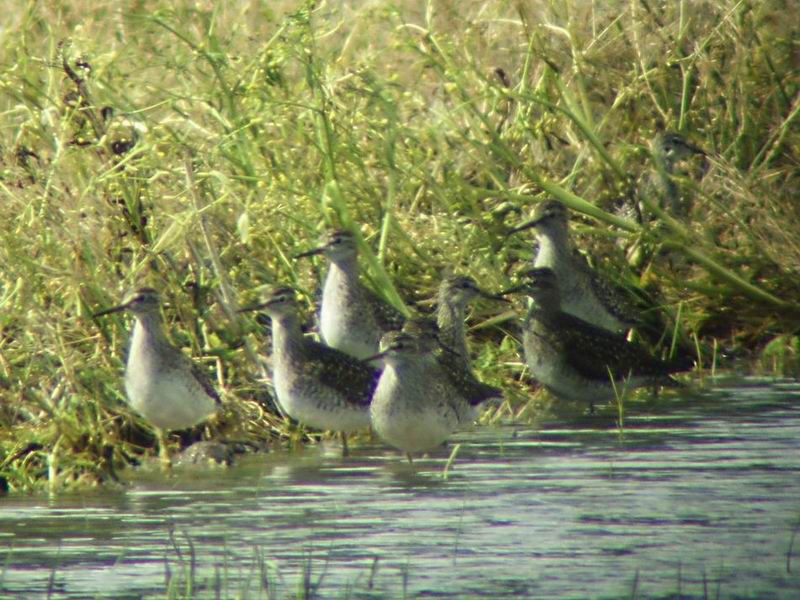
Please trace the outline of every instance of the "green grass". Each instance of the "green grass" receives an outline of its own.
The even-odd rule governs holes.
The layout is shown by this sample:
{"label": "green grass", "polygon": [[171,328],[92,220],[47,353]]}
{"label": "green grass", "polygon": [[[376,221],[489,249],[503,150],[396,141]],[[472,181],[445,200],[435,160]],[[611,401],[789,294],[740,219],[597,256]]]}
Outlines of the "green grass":
{"label": "green grass", "polygon": [[[331,557],[327,551],[313,551],[310,547],[302,550],[302,561],[297,572],[289,573],[286,565],[266,556],[262,548],[254,546],[250,557],[239,556],[227,547],[210,549],[198,544],[186,533],[178,533],[169,529],[169,542],[160,558],[163,563],[163,578],[160,582],[154,577],[149,590],[140,586],[141,597],[168,600],[191,600],[201,598],[230,598],[260,600],[270,600],[276,598],[294,598],[301,600],[323,597],[347,599],[352,598],[380,598],[398,594],[384,589],[390,586],[394,590],[403,589],[402,598],[406,598],[407,570],[403,568],[399,574],[381,572],[377,554],[354,578],[338,588],[326,580],[329,570]],[[47,597],[58,597],[60,580],[63,576],[60,554],[50,569],[47,593]],[[15,566],[13,550],[6,553],[0,573],[0,591],[9,591],[3,582],[6,571]],[[123,554],[117,558],[117,564],[124,563],[128,558]],[[99,594],[96,598],[109,598],[108,594]]]}
{"label": "green grass", "polygon": [[[148,430],[124,405],[121,378],[128,325],[124,317],[95,320],[90,316],[139,284],[158,287],[170,304],[165,311],[174,339],[214,374],[225,397],[225,411],[207,426],[209,436],[259,440],[286,437],[286,425],[271,413],[256,358],[265,341],[254,322],[234,316],[261,283],[297,285],[311,304],[323,265],[291,260],[330,226],[356,227],[365,239],[363,262],[368,280],[391,301],[408,306],[433,296],[442,272],[453,269],[476,275],[487,289],[508,286],[511,274],[533,255],[530,235],[507,236],[508,229],[528,216],[537,201],[555,196],[573,208],[578,242],[611,276],[640,287],[679,317],[684,337],[697,340],[706,367],[723,368],[725,357],[745,358],[754,370],[798,372],[800,218],[797,197],[800,95],[790,3],[733,1],[593,3],[431,2],[418,10],[415,3],[277,4],[179,2],[122,11],[75,0],[54,11],[41,5],[15,0],[1,16],[0,100],[0,472],[15,491],[100,483],[154,444]],[[647,142],[659,129],[678,130],[709,153],[708,162],[690,161],[675,180],[694,208],[688,223],[663,217],[660,227],[641,228],[608,212],[613,202],[641,187],[652,169]],[[474,345],[482,377],[509,390],[504,415],[534,419],[529,383],[502,325],[477,330]],[[614,240],[639,239],[645,259],[633,269]],[[115,117],[105,122],[101,107],[113,107]],[[491,315],[478,309],[473,325]],[[134,145],[133,119],[142,126]]]}
{"label": "green grass", "polygon": [[[254,545],[249,557],[226,546],[208,549],[185,533],[169,529],[169,542],[158,557],[163,565],[163,578],[149,574],[151,590],[141,585],[136,589],[142,598],[177,600],[236,598],[240,600],[270,600],[274,598],[294,598],[301,600],[316,598],[409,598],[409,582],[417,575],[416,569],[412,573],[408,563],[399,565],[387,562],[378,555],[363,558],[364,565],[344,583],[334,581],[337,566],[335,558],[328,549],[309,546],[301,550],[302,558],[291,560],[267,557],[263,548]],[[679,565],[675,573],[674,597],[720,598],[722,592],[731,589],[731,583],[721,573],[701,567],[699,571]],[[618,578],[623,590],[629,585],[629,593],[619,597],[642,598],[653,594],[652,572],[647,569],[637,569],[631,576]],[[49,573],[47,596],[58,597],[64,570],[60,555],[55,558]],[[5,554],[0,572],[0,590],[9,591],[13,587],[3,584],[6,572],[17,567],[13,550]],[[508,596],[513,588],[503,586],[502,582],[495,582],[497,597]],[[452,592],[447,586],[454,584],[445,576],[439,584],[443,593]],[[130,560],[123,552],[109,570]],[[759,597],[760,589],[756,588],[744,597]],[[487,581],[484,595],[490,591],[491,582]],[[787,555],[787,566],[791,561],[791,546]],[[523,591],[527,589],[522,582],[517,582]],[[96,598],[108,598],[107,594],[99,594]],[[668,597],[666,591],[662,591],[662,597]],[[458,553],[457,545],[452,552]]]}

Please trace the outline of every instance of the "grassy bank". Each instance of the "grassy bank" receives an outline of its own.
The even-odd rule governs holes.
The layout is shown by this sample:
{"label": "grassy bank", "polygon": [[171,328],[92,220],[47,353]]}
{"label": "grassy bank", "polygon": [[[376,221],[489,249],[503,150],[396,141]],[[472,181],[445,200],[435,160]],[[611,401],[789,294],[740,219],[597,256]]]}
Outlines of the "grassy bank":
{"label": "grassy bank", "polygon": [[[125,406],[121,378],[128,325],[123,317],[94,320],[91,315],[139,284],[159,288],[169,303],[165,313],[175,339],[215,377],[225,399],[224,413],[207,426],[213,436],[253,441],[284,437],[288,428],[274,413],[257,357],[266,342],[259,325],[234,314],[260,284],[279,282],[297,286],[311,305],[324,264],[292,261],[329,226],[358,227],[365,239],[366,276],[387,298],[425,309],[446,269],[472,273],[487,289],[508,286],[512,273],[532,257],[531,235],[506,235],[541,200],[555,196],[577,210],[572,222],[581,248],[615,278],[638,286],[674,313],[705,368],[738,358],[754,370],[797,372],[800,210],[797,200],[800,96],[791,2],[619,2],[606,11],[589,3],[432,2],[422,9],[373,3],[225,3],[130,3],[118,10],[74,0],[55,8],[14,0],[0,18],[2,29],[0,96],[0,473],[17,490],[103,481],[154,443],[151,433]],[[609,212],[621,199],[640,194],[650,204],[654,168],[648,142],[660,129],[679,131],[708,154],[683,163],[673,182],[691,208],[688,220],[664,219],[643,228]],[[473,315],[478,372],[510,392],[504,414],[530,416],[530,386],[504,324],[481,327],[496,307],[485,306]],[[624,247],[639,247],[631,266]]]}

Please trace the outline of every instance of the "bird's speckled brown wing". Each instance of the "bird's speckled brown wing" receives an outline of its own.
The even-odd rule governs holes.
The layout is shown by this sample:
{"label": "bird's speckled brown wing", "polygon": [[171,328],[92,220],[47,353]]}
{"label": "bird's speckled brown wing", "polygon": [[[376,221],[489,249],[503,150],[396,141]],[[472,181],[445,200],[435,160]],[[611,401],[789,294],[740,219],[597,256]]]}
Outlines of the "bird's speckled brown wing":
{"label": "bird's speckled brown wing", "polygon": [[210,380],[202,369],[195,363],[185,356],[184,357],[188,362],[190,366],[192,374],[197,381],[202,387],[205,392],[212,398],[217,406],[221,406],[221,400],[216,390],[212,385]]}
{"label": "bird's speckled brown wing", "polygon": [[480,381],[466,368],[461,363],[450,360],[445,349],[441,354],[437,356],[437,362],[450,382],[463,396],[473,407],[491,399],[503,400],[503,395],[500,389],[484,383]]}
{"label": "bird's speckled brown wing", "polygon": [[639,309],[635,307],[627,296],[627,292],[620,287],[612,283],[593,270],[584,262],[592,290],[595,295],[611,314],[621,322],[631,326],[636,325],[640,320],[638,317]]}
{"label": "bird's speckled brown wing", "polygon": [[660,360],[651,356],[646,349],[638,344],[627,341],[626,338],[590,324],[569,314],[561,313],[552,321],[555,334],[563,348],[564,357],[568,364],[584,377],[591,380],[608,382],[610,370],[616,379],[633,375],[658,377],[665,376],[677,370],[672,364]]}
{"label": "bird's speckled brown wing", "polygon": [[380,329],[385,332],[401,329],[406,319],[400,311],[390,304],[377,294],[368,288],[363,288],[363,293],[368,304],[372,307],[375,320]]}
{"label": "bird's speckled brown wing", "polygon": [[359,406],[368,406],[380,376],[380,371],[373,368],[368,364],[326,345],[313,342],[306,347],[310,360],[304,361],[303,367],[309,376],[317,378],[320,383],[333,389],[343,394],[349,402]]}

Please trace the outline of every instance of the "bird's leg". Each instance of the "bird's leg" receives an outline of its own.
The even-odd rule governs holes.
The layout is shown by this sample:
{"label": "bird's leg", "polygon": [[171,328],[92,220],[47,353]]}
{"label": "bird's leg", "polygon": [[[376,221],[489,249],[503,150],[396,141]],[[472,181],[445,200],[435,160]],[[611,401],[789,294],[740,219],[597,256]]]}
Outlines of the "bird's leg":
{"label": "bird's leg", "polygon": [[159,456],[163,470],[168,470],[171,468],[172,464],[170,459],[166,436],[166,432],[160,428],[155,428],[159,449]]}
{"label": "bird's leg", "polygon": [[349,456],[349,450],[347,442],[347,434],[344,432],[340,432],[340,435],[342,443],[342,456],[345,457]]}
{"label": "bird's leg", "polygon": [[406,453],[406,457],[409,463],[409,464],[413,464],[413,459],[411,453]]}

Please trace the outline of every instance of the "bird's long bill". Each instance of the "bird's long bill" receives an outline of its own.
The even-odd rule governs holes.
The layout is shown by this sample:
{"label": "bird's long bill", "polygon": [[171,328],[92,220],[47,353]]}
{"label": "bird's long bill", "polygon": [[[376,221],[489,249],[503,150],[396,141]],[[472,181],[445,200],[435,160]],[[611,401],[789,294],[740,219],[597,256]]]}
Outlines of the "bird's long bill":
{"label": "bird's long bill", "polygon": [[325,248],[323,245],[322,247],[318,247],[301,253],[294,256],[295,259],[303,258],[313,256],[320,254],[324,252]]}
{"label": "bird's long bill", "polygon": [[235,312],[238,314],[256,311],[264,309],[268,306],[269,302],[265,302],[240,308]]}
{"label": "bird's long bill", "polygon": [[519,293],[528,290],[529,285],[523,283],[506,289],[499,292],[497,295],[507,302],[511,302],[503,297],[510,295]]}
{"label": "bird's long bill", "polygon": [[540,267],[534,267],[530,268],[527,268],[523,270],[516,273],[516,277],[520,278],[535,279],[542,276],[542,271],[549,269],[544,269]]}
{"label": "bird's long bill", "polygon": [[478,291],[481,296],[487,299],[497,301],[508,303],[511,302],[505,296],[505,291],[503,291],[493,294],[479,288]]}
{"label": "bird's long bill", "polygon": [[99,317],[110,314],[120,312],[125,310],[129,307],[130,303],[124,303],[110,308],[99,311],[93,314],[93,318]]}
{"label": "bird's long bill", "polygon": [[507,236],[535,227],[541,222],[541,217],[537,217],[521,224],[515,227],[508,231]]}
{"label": "bird's long bill", "polygon": [[699,154],[703,156],[707,156],[707,153],[701,148],[692,144],[685,142],[687,148],[696,154]]}
{"label": "bird's long bill", "polygon": [[369,356],[360,360],[365,363],[371,363],[374,361],[382,360],[388,355],[388,351],[384,350],[376,354]]}

